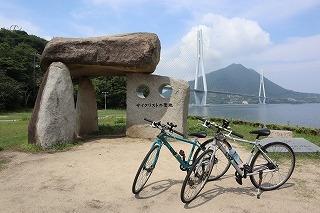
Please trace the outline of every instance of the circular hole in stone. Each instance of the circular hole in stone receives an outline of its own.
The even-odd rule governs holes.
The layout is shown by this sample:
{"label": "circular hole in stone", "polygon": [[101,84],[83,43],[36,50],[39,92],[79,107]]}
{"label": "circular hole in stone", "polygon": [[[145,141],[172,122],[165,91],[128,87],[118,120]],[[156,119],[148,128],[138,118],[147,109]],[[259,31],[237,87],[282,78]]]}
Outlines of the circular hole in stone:
{"label": "circular hole in stone", "polygon": [[170,98],[172,94],[172,92],[173,90],[171,85],[169,84],[164,84],[160,86],[159,91],[161,97],[166,98]]}
{"label": "circular hole in stone", "polygon": [[141,98],[146,98],[150,93],[150,92],[149,88],[145,85],[141,85],[137,88],[136,92],[138,97]]}

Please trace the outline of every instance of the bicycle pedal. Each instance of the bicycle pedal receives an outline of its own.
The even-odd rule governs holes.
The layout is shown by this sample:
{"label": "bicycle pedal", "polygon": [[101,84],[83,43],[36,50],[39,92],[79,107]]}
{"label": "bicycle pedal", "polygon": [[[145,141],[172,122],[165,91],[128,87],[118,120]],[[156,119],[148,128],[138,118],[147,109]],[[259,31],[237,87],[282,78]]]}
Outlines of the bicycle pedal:
{"label": "bicycle pedal", "polygon": [[179,153],[179,155],[184,156],[185,156],[185,152],[182,150],[180,150]]}
{"label": "bicycle pedal", "polygon": [[235,176],[235,178],[236,182],[240,185],[242,185],[242,178],[236,171]]}
{"label": "bicycle pedal", "polygon": [[181,151],[180,149],[179,154],[181,156],[183,161],[185,161],[185,153],[182,149]]}
{"label": "bicycle pedal", "polygon": [[261,198],[261,192],[260,192],[256,195],[257,199],[259,199]]}
{"label": "bicycle pedal", "polygon": [[240,177],[241,178],[237,177],[235,178],[237,183],[240,185],[242,185],[242,178]]}

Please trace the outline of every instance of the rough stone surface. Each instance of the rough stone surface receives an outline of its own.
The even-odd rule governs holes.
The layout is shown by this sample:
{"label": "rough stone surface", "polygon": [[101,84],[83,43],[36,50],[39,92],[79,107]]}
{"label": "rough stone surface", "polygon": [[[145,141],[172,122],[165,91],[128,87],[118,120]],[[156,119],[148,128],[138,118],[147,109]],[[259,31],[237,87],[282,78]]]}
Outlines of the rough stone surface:
{"label": "rough stone surface", "polygon": [[37,99],[29,126],[29,143],[35,143],[44,147],[49,147],[58,143],[63,143],[70,142],[74,139],[76,127],[76,116],[74,102],[72,81],[70,75],[68,68],[62,63],[56,62],[51,64],[48,69],[38,93]]}
{"label": "rough stone surface", "polygon": [[110,36],[87,38],[53,38],[46,46],[43,52],[41,60],[41,65],[42,69],[46,69],[53,62],[59,61],[67,65],[70,70],[72,77],[87,76],[95,76],[113,74],[124,74],[131,72],[152,73],[155,69],[160,59],[160,42],[156,34],[150,33],[132,33],[130,34],[125,34]]}
{"label": "rough stone surface", "polygon": [[92,84],[90,79],[86,78],[80,78],[79,81],[79,87],[77,97],[76,109],[77,117],[77,135],[86,135],[93,132],[98,131],[98,122],[97,107],[95,90],[93,85]]}
{"label": "rough stone surface", "polygon": [[[160,120],[165,123],[170,122],[177,124],[176,130],[185,134],[187,130],[187,121],[189,97],[189,84],[185,81],[177,80],[167,77],[154,75],[134,74],[127,74],[127,129],[126,133],[128,137],[150,138],[154,138],[159,133],[158,129],[151,128],[149,124],[143,118],[148,118],[156,121]],[[160,95],[159,88],[166,84],[170,84],[173,89],[172,94],[170,98],[165,98]],[[146,98],[141,98],[137,96],[136,90],[141,85],[145,85],[149,87],[150,93]]]}
{"label": "rough stone surface", "polygon": [[293,135],[292,131],[280,130],[271,130],[271,132],[269,136],[267,137],[272,138],[276,138],[280,137],[285,138],[292,138],[293,136]]}
{"label": "rough stone surface", "polygon": [[288,138],[280,137],[277,137],[273,138],[265,138],[261,140],[260,144],[264,145],[275,141],[283,142],[287,144],[292,148],[295,153],[305,153],[320,152],[320,147],[303,138]]}

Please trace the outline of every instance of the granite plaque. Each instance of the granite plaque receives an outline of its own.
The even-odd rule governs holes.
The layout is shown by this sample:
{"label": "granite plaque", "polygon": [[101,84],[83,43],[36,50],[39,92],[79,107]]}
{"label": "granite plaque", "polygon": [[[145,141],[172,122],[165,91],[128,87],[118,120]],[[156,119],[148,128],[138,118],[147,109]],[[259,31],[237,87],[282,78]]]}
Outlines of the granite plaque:
{"label": "granite plaque", "polygon": [[320,152],[320,147],[303,138],[265,138],[261,140],[260,144],[263,145],[267,144],[268,143],[277,141],[286,143],[287,144],[292,148],[294,152],[301,153],[305,153]]}

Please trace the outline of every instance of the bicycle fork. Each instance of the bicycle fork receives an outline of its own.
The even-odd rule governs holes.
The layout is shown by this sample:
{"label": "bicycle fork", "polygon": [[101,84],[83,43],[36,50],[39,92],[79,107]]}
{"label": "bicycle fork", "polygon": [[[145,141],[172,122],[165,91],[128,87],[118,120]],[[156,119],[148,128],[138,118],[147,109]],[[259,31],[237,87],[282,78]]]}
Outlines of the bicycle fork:
{"label": "bicycle fork", "polygon": [[257,199],[260,199],[260,195],[262,194],[261,190],[262,176],[263,172],[261,171],[259,171],[259,179],[258,188]]}

